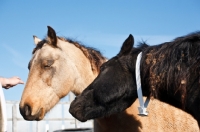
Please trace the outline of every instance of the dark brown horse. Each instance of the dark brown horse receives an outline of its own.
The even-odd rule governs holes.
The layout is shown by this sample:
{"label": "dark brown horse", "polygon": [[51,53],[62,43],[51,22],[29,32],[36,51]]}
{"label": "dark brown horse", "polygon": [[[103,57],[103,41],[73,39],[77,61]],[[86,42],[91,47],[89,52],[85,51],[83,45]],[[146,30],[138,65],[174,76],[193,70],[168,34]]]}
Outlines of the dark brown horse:
{"label": "dark brown horse", "polygon": [[[177,38],[173,41],[154,46],[149,46],[145,44],[141,44],[138,48],[133,48],[134,39],[132,35],[129,36],[122,46],[120,51],[117,55],[101,66],[100,72],[96,79],[71,103],[70,112],[73,116],[82,121],[85,121],[89,119],[107,116],[124,110],[130,106],[138,97],[137,92],[135,72],[136,62],[137,55],[142,51],[142,56],[140,68],[142,91],[144,96],[155,98],[181,109],[192,115],[198,122],[200,124],[200,63],[200,32],[196,32],[182,37]],[[81,103],[86,102],[88,103]]]}

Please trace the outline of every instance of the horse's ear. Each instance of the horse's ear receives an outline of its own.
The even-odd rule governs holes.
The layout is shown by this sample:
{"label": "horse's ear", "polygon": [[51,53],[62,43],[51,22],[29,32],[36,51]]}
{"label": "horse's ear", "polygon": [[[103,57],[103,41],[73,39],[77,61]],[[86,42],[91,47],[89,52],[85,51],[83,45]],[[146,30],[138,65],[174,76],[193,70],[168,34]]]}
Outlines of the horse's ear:
{"label": "horse's ear", "polygon": [[53,46],[56,47],[57,47],[57,37],[55,32],[54,29],[49,26],[47,26],[48,30],[47,36],[48,34],[48,39]]}
{"label": "horse's ear", "polygon": [[35,45],[36,45],[42,40],[37,37],[38,36],[33,35],[33,37]]}
{"label": "horse's ear", "polygon": [[125,55],[129,53],[133,47],[134,43],[134,37],[130,34],[129,36],[124,42],[118,55],[121,56],[121,55]]}

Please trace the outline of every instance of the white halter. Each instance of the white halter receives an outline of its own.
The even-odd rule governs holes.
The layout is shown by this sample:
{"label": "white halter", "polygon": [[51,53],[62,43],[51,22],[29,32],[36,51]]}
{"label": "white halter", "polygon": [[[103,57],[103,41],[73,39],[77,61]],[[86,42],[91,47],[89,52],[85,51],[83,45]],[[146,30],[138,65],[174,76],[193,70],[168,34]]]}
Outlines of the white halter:
{"label": "white halter", "polygon": [[136,70],[135,68],[136,76],[137,91],[139,101],[140,107],[138,107],[139,113],[141,115],[148,115],[148,113],[146,109],[149,102],[149,98],[147,97],[144,105],[142,90],[141,85],[140,69],[140,63],[142,56],[142,52],[140,52],[137,57],[136,64]]}

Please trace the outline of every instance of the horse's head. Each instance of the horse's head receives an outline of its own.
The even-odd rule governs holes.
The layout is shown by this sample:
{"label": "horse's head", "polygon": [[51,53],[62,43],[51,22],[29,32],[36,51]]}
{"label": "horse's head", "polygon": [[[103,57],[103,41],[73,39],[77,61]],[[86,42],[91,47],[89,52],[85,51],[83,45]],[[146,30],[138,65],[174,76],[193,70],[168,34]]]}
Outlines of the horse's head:
{"label": "horse's head", "polygon": [[[74,92],[76,95],[80,94],[84,88],[88,86],[98,74],[98,69],[92,65],[90,59],[89,61],[90,54],[82,53],[87,49],[77,44],[72,44],[72,42],[56,36],[55,30],[48,26],[47,39],[41,40],[36,37],[34,39],[36,46],[33,51],[33,56],[29,63],[29,73],[28,77],[27,82],[24,89],[20,104],[20,111],[22,116],[27,120],[39,120],[43,119],[44,115],[63,97],[67,95],[70,91]],[[98,58],[96,58],[95,62],[98,62]]]}
{"label": "horse's head", "polygon": [[129,36],[124,42],[118,55],[114,57],[102,65],[100,72],[96,79],[83,91],[81,95],[77,96],[73,102],[72,102],[69,110],[72,115],[76,118],[81,121],[87,121],[85,120],[101,117],[120,112],[124,110],[132,104],[134,100],[137,96],[135,76],[135,63],[137,55],[140,51],[133,49],[134,40],[133,36],[129,34]]}

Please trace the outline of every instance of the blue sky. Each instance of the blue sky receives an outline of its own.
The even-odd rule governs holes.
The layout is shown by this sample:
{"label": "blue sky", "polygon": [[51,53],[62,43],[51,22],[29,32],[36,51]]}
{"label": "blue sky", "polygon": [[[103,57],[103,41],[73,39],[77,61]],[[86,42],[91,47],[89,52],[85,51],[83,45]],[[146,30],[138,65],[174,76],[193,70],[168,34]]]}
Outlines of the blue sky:
{"label": "blue sky", "polygon": [[[117,54],[124,40],[131,34],[135,37],[135,42],[144,40],[151,45],[173,40],[175,38],[196,31],[200,31],[200,7],[199,9],[200,1],[198,0],[186,0],[178,1],[170,0],[164,1],[158,0],[144,1],[128,0],[110,1],[106,0],[96,1],[89,0],[85,1],[76,0],[70,1],[71,0],[48,1],[24,1],[20,0],[14,1],[5,0],[0,2],[0,50],[1,48],[0,57],[1,63],[0,72],[0,76],[6,77],[17,76],[21,77],[23,81],[26,81],[28,74],[28,63],[31,58],[31,52],[35,46],[33,42],[33,35],[35,35],[42,39],[46,36],[47,28],[48,25],[54,28],[58,36],[65,36],[81,42],[85,45],[99,49],[106,57],[111,58]],[[6,100],[20,100],[24,85],[20,85],[8,90],[4,90]]]}

